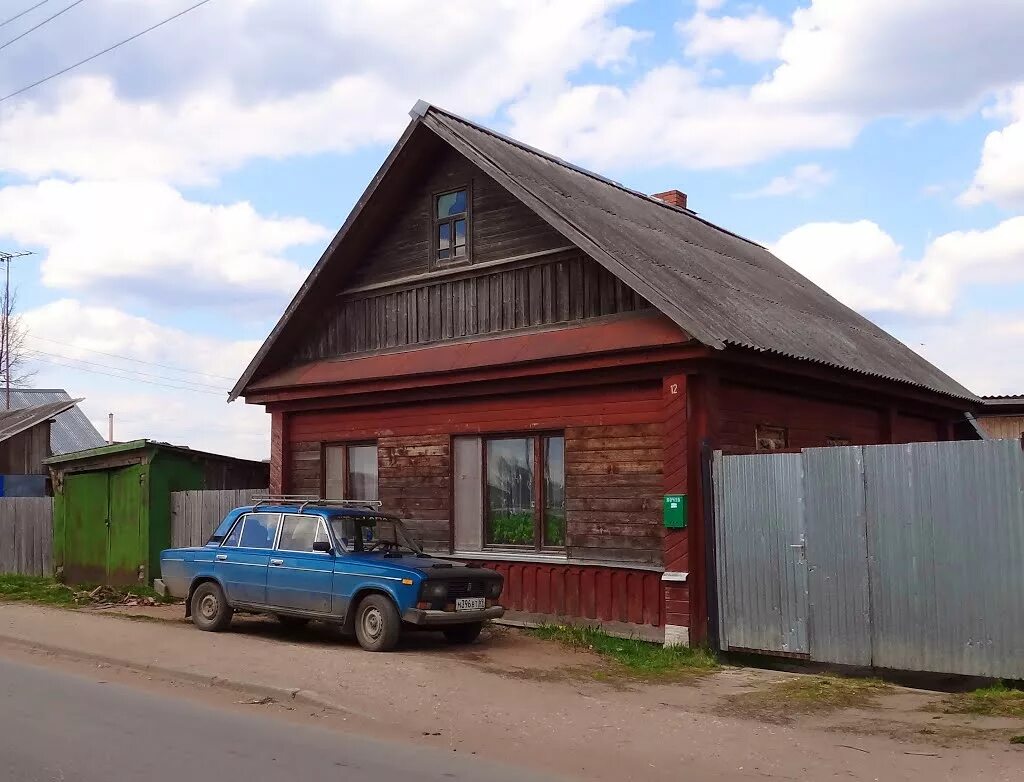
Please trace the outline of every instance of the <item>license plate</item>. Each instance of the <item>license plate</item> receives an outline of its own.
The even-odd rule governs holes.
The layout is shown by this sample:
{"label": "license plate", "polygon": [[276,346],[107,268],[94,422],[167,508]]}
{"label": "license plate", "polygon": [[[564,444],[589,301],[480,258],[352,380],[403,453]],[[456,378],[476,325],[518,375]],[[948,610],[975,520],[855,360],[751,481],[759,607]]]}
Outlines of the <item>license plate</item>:
{"label": "license plate", "polygon": [[483,610],[485,607],[485,599],[481,597],[475,597],[471,598],[462,598],[456,599],[455,603],[456,611],[462,611]]}

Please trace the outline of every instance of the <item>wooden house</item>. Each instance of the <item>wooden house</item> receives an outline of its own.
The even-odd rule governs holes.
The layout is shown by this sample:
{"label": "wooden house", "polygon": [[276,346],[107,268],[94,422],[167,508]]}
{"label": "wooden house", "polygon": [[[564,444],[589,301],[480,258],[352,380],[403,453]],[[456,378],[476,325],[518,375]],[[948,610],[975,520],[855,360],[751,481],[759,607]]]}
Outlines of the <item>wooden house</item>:
{"label": "wooden house", "polygon": [[[599,620],[618,630],[679,642],[705,637],[709,551],[704,463],[713,448],[733,453],[832,445],[885,443],[954,438],[955,425],[978,401],[972,393],[862,316],[840,303],[760,246],[698,217],[677,190],[650,197],[420,101],[410,124],[231,393],[272,413],[271,489],[278,492],[373,498],[407,519],[428,548],[499,569],[506,575],[505,602],[513,618]],[[687,494],[685,528],[665,510],[665,495]]]}
{"label": "wooden house", "polygon": [[994,397],[983,397],[983,408],[976,413],[978,427],[987,437],[995,439],[1024,439],[1024,396],[996,396]]}
{"label": "wooden house", "polygon": [[46,496],[50,494],[49,473],[44,461],[51,456],[51,430],[55,419],[73,409],[81,399],[68,398],[34,406],[0,411],[0,497],[27,496]]}

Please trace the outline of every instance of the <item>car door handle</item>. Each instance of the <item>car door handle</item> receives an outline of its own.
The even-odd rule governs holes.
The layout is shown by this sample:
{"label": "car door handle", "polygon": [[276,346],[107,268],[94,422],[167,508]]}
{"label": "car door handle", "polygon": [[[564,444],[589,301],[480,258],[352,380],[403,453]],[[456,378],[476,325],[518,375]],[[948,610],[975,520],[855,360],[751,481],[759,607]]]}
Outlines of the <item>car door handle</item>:
{"label": "car door handle", "polygon": [[271,559],[268,563],[272,566],[282,566],[284,561],[281,559]]}
{"label": "car door handle", "polygon": [[218,561],[226,561],[228,558],[226,554],[217,554],[214,558]]}

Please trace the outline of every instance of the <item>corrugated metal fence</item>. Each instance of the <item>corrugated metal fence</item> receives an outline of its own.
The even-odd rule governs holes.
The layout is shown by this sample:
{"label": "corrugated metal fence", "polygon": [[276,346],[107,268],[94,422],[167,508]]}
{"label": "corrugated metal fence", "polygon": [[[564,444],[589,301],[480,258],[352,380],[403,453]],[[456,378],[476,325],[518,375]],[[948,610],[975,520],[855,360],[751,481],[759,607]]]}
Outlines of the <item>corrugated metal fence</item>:
{"label": "corrugated metal fence", "polygon": [[1019,440],[809,449],[799,454],[716,456],[714,470],[720,646],[798,655],[823,662],[1024,679],[1024,502],[1024,457]]}
{"label": "corrugated metal fence", "polygon": [[175,492],[171,494],[172,517],[171,522],[171,545],[176,548],[181,547],[204,546],[215,529],[229,511],[237,507],[251,504],[251,497],[258,492],[267,493],[266,487],[258,489],[224,490],[202,490]]}
{"label": "corrugated metal fence", "polygon": [[52,543],[53,539],[52,527],[53,509],[52,497],[27,497],[23,498],[0,498],[0,573],[39,576],[50,576],[53,572]]}

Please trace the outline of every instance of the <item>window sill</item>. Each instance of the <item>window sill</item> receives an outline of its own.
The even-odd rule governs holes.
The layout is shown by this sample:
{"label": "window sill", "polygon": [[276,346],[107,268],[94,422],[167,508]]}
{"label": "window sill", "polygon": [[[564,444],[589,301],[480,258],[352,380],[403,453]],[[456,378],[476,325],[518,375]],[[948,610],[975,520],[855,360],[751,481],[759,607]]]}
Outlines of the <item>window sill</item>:
{"label": "window sill", "polygon": [[529,563],[608,567],[656,572],[660,573],[664,572],[664,567],[657,565],[619,561],[581,559],[571,558],[566,555],[544,553],[489,550],[484,550],[473,552],[460,551],[448,554],[435,554],[440,558],[471,560],[524,562]]}

